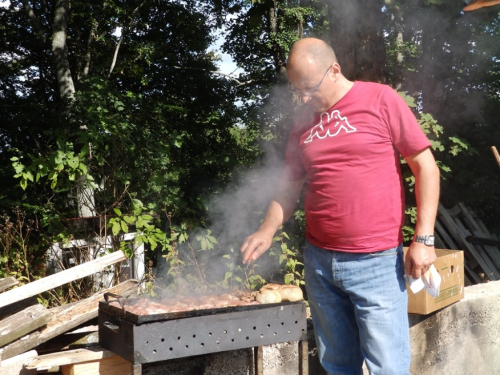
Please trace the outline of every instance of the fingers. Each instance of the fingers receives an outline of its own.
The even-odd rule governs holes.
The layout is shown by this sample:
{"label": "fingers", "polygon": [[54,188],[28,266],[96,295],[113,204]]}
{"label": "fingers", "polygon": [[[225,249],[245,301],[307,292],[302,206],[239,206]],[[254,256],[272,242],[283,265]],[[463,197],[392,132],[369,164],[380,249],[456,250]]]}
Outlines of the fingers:
{"label": "fingers", "polygon": [[270,244],[266,243],[269,242],[259,238],[257,238],[254,235],[247,237],[240,250],[243,258],[242,262],[245,264],[254,262],[259,257],[269,248]]}
{"label": "fingers", "polygon": [[413,242],[408,249],[405,259],[405,273],[413,278],[418,279],[428,271],[431,266],[435,261],[437,257],[434,248],[425,245],[420,243]]}
{"label": "fingers", "polygon": [[413,275],[413,261],[407,256],[404,263],[405,274],[411,276]]}

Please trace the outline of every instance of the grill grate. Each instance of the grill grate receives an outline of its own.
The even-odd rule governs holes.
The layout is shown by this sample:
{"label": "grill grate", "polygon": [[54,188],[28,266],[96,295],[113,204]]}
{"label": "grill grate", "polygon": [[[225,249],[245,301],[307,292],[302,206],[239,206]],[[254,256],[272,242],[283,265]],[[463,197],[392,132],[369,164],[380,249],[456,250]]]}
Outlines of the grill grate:
{"label": "grill grate", "polygon": [[305,303],[301,301],[272,307],[264,305],[259,309],[233,312],[171,320],[167,320],[137,324],[111,314],[105,311],[99,310],[99,325],[100,345],[114,352],[134,364],[140,364],[223,351],[233,350],[282,342],[307,340]]}

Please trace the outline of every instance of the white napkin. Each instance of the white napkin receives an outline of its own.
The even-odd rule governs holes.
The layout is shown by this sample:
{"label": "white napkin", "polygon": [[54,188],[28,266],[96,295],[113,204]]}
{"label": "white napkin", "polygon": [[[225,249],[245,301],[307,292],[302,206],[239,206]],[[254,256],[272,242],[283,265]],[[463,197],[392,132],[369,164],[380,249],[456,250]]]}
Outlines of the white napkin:
{"label": "white napkin", "polygon": [[412,276],[404,275],[406,281],[410,289],[414,294],[425,288],[426,292],[434,298],[438,296],[440,291],[441,278],[434,265],[431,265],[427,272],[417,279],[414,279]]}

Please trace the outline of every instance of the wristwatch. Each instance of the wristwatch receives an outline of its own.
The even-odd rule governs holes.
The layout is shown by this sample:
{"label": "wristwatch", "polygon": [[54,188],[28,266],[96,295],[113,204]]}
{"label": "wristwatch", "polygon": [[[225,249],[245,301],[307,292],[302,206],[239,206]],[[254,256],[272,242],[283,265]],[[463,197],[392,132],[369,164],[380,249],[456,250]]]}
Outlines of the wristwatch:
{"label": "wristwatch", "polygon": [[417,235],[414,237],[414,241],[416,242],[425,244],[427,246],[434,246],[435,235]]}

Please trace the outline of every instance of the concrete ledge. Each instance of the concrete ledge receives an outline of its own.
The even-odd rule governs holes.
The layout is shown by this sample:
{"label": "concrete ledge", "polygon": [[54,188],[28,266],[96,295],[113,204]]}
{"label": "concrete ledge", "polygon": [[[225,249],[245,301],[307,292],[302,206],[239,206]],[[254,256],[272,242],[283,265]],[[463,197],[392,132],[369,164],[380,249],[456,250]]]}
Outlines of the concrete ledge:
{"label": "concrete ledge", "polygon": [[415,375],[429,375],[442,374],[453,375],[476,374],[500,374],[500,312],[500,280],[487,283],[466,287],[464,299],[439,311],[427,316],[410,316],[410,333],[412,357],[411,373]]}

